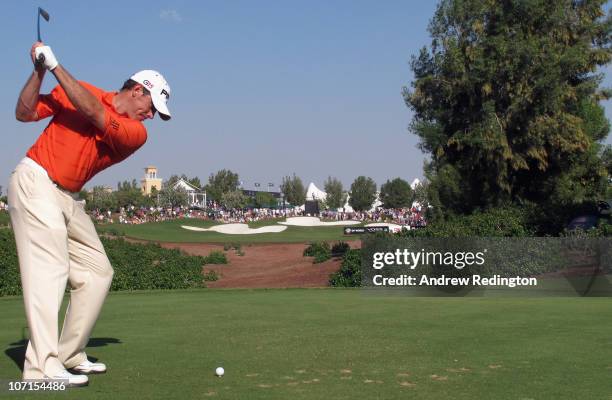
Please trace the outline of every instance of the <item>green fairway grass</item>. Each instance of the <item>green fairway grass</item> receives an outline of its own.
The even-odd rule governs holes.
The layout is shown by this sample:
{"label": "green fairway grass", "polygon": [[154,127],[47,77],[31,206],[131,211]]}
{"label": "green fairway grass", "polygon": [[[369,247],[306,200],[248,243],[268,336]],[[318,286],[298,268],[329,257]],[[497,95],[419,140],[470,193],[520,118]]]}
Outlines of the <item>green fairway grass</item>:
{"label": "green fairway grass", "polygon": [[0,210],[0,227],[3,226],[7,226],[10,222],[10,217],[8,212],[3,210]]}
{"label": "green fairway grass", "polygon": [[[289,225],[285,231],[277,233],[262,233],[249,235],[233,234],[226,234],[215,232],[200,232],[183,229],[181,225],[193,226],[203,228],[207,228],[216,225],[220,222],[196,219],[177,219],[167,221],[134,225],[126,224],[116,224],[98,225],[97,228],[100,233],[116,231],[135,239],[164,242],[215,243],[233,242],[238,243],[298,243],[314,241],[322,241],[357,240],[360,236],[344,236],[342,226],[301,227]],[[284,221],[284,219],[253,222],[248,225],[252,228],[258,228],[264,226],[277,225],[277,221]]]}
{"label": "green fairway grass", "polygon": [[[612,304],[608,298],[422,298],[365,294],[364,290],[321,289],[269,290],[205,290],[111,293],[92,336],[88,354],[109,364],[108,374],[90,376],[90,386],[55,395],[46,394],[43,398],[92,399],[167,399],[174,398],[265,399],[610,399],[612,395],[612,318]],[[18,379],[21,373],[11,357],[23,351],[22,331],[25,323],[21,298],[0,298],[0,339],[6,352],[0,359],[0,380]],[[214,377],[214,369],[223,365],[227,374],[222,378]]]}

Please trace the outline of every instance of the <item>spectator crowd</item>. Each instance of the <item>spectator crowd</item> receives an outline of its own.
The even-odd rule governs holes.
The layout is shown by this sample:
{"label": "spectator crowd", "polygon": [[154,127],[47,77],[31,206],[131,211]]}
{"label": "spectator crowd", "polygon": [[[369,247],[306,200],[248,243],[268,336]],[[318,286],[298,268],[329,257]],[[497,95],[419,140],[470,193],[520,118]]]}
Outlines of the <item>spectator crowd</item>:
{"label": "spectator crowd", "polygon": [[[93,218],[99,223],[107,223],[118,222],[122,224],[139,224],[149,222],[157,222],[182,218],[193,218],[217,221],[221,223],[244,223],[308,215],[300,208],[273,209],[267,208],[233,209],[227,210],[210,201],[209,207],[205,210],[182,207],[169,208],[159,207],[122,207],[119,212],[114,214],[109,211],[92,211]],[[364,222],[386,222],[414,228],[426,226],[423,210],[419,207],[397,209],[384,209],[380,208],[375,211],[367,212],[350,212],[322,211],[318,216],[324,220],[339,221],[357,220]]]}

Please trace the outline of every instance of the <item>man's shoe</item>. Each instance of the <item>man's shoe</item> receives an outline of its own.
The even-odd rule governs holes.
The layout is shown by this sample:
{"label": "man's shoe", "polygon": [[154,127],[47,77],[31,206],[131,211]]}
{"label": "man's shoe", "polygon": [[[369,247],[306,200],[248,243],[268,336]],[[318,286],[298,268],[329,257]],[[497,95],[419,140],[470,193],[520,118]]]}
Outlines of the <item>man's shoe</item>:
{"label": "man's shoe", "polygon": [[67,387],[80,387],[88,385],[88,377],[85,375],[79,375],[73,374],[67,371],[68,370],[64,370],[48,379],[55,380],[61,380],[65,382]]}
{"label": "man's shoe", "polygon": [[102,363],[95,362],[91,362],[87,359],[80,364],[70,369],[73,372],[77,374],[82,374],[86,375],[91,374],[101,374],[106,372],[106,365]]}

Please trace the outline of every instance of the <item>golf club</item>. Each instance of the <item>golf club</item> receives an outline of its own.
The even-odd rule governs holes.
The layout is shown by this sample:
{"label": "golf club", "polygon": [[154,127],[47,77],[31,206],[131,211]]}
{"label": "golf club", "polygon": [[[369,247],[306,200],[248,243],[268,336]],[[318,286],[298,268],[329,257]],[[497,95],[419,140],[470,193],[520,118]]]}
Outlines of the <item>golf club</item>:
{"label": "golf club", "polygon": [[[37,18],[37,41],[42,42],[40,31],[40,19],[41,15],[48,23],[50,17],[49,13],[40,7],[38,7]],[[44,61],[44,55],[40,54],[38,58],[37,59],[37,63],[43,63]]]}

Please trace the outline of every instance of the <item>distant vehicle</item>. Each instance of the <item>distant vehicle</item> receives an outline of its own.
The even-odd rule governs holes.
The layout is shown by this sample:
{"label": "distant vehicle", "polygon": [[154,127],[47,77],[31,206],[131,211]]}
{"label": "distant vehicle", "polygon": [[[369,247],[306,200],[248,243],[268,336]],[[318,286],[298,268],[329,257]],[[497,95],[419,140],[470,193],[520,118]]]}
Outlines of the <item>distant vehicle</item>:
{"label": "distant vehicle", "polygon": [[567,226],[567,229],[570,230],[581,229],[586,231],[586,230],[597,227],[600,217],[593,215],[585,215],[574,218]]}
{"label": "distant vehicle", "polygon": [[612,213],[612,199],[610,199],[606,201],[602,201],[598,203],[598,207],[600,214],[607,215],[611,215]]}
{"label": "distant vehicle", "polygon": [[600,221],[610,220],[612,213],[612,200],[608,200],[604,201],[600,201],[597,203],[597,207],[599,214],[591,214],[578,216],[572,219],[566,227],[567,230],[572,230],[577,229],[588,230],[592,228],[596,228],[599,224]]}

